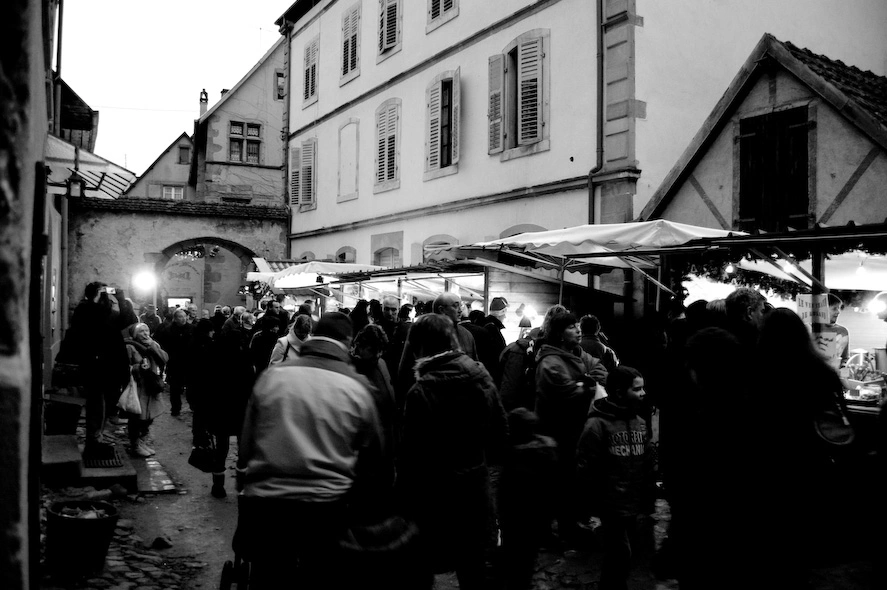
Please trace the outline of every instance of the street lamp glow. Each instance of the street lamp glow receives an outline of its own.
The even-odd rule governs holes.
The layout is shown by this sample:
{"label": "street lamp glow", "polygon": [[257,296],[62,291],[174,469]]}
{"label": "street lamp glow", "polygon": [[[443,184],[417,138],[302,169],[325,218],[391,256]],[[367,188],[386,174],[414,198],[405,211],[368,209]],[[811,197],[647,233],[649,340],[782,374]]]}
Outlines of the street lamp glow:
{"label": "street lamp glow", "polygon": [[154,290],[157,284],[157,276],[152,272],[146,270],[134,275],[132,282],[135,289],[144,293],[150,292]]}

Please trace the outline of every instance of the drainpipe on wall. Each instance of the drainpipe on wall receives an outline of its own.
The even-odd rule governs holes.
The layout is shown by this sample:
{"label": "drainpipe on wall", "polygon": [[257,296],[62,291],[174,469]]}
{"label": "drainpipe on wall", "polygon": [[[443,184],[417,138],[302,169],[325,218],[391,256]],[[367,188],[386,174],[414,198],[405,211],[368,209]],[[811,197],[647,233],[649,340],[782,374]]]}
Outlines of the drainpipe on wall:
{"label": "drainpipe on wall", "polygon": [[[598,30],[596,63],[597,75],[596,134],[596,165],[589,171],[588,192],[588,224],[598,223],[600,207],[600,200],[596,195],[596,188],[594,177],[603,167],[604,159],[604,85],[605,81],[604,68],[604,47],[603,0],[596,0],[595,5],[596,16],[595,20]],[[591,277],[592,288],[600,289],[600,278],[597,274]]]}
{"label": "drainpipe on wall", "polygon": [[[287,218],[287,234],[292,231],[292,213],[288,198],[289,176],[289,117],[291,102],[291,58],[290,54],[293,25],[285,19],[279,30],[286,38],[284,52],[284,71],[285,87],[283,117],[281,133],[283,154],[282,167],[283,183],[283,200],[286,210],[290,213]],[[286,259],[291,259],[292,253],[292,240],[286,236],[284,255]]]}
{"label": "drainpipe on wall", "polygon": [[60,116],[61,108],[61,83],[62,61],[62,52],[63,10],[64,0],[59,0],[57,31],[57,52],[56,61],[55,84],[53,89],[54,93],[53,118],[54,116],[53,127],[53,134],[57,137],[61,136]]}

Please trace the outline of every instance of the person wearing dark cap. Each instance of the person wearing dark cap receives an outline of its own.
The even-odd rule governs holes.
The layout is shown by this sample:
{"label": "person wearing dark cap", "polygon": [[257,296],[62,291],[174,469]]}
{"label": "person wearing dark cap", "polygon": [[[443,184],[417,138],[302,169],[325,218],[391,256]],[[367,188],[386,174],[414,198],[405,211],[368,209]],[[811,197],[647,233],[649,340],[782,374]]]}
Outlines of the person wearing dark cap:
{"label": "person wearing dark cap", "polygon": [[[297,579],[303,588],[345,587],[338,577],[349,573],[336,564],[336,543],[347,525],[346,516],[358,514],[371,518],[372,507],[380,510],[392,482],[381,481],[384,440],[379,414],[368,383],[348,361],[353,330],[351,320],[341,312],[324,313],[315,326],[313,336],[302,344],[299,356],[281,364],[275,364],[262,373],[253,390],[244,421],[237,463],[237,488],[241,491],[238,525],[234,541],[235,550],[252,562],[251,588],[278,588],[280,580]],[[294,575],[292,564],[297,560],[299,565]]]}
{"label": "person wearing dark cap", "polygon": [[495,368],[491,373],[497,386],[501,383],[501,375],[498,369],[498,360],[506,346],[506,343],[502,331],[505,327],[503,322],[505,318],[508,307],[508,301],[503,297],[494,297],[490,304],[490,312],[484,322],[484,327],[491,335],[492,356],[495,360],[494,364]]}

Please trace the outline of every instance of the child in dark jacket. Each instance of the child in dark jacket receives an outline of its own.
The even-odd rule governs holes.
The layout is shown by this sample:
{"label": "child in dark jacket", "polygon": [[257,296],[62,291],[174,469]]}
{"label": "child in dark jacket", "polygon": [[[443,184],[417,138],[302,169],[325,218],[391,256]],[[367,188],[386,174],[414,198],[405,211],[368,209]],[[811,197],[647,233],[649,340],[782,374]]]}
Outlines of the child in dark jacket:
{"label": "child in dark jacket", "polygon": [[589,497],[593,511],[601,517],[605,552],[600,584],[600,590],[626,590],[629,573],[633,539],[636,544],[643,529],[643,521],[652,512],[655,486],[652,459],[645,421],[637,414],[645,393],[643,376],[632,367],[618,366],[608,375],[606,387],[609,395],[594,402],[577,448],[577,464],[580,478]]}
{"label": "child in dark jacket", "polygon": [[556,498],[553,484],[557,471],[557,446],[554,439],[536,433],[538,418],[535,413],[521,407],[509,412],[508,417],[510,445],[503,462],[498,501],[504,559],[505,588],[509,590],[529,588],[534,570],[536,558],[541,542],[548,535]]}

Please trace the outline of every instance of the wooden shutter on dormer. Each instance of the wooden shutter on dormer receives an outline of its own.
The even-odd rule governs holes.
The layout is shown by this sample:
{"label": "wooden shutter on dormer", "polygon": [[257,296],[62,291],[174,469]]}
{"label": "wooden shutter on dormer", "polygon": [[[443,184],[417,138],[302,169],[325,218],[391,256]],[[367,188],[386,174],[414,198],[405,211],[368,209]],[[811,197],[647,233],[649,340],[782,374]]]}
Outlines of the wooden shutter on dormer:
{"label": "wooden shutter on dormer", "polygon": [[489,136],[488,153],[493,154],[502,152],[504,148],[504,123],[505,95],[504,91],[505,69],[505,56],[500,54],[489,57],[489,83],[488,116]]}
{"label": "wooden shutter on dormer", "polygon": [[451,143],[452,145],[451,164],[457,164],[459,160],[460,144],[460,118],[461,108],[460,99],[461,95],[460,86],[460,68],[457,68],[452,79],[452,105],[451,128]]}
{"label": "wooden shutter on dormer", "polygon": [[542,139],[542,62],[543,55],[542,48],[542,38],[535,38],[518,45],[518,111],[517,115],[518,129],[518,145],[525,145],[535,143]]}
{"label": "wooden shutter on dormer", "polygon": [[440,139],[441,97],[442,85],[440,80],[437,80],[426,89],[426,120],[428,125],[426,139],[426,171],[436,169],[440,167]]}
{"label": "wooden shutter on dormer", "polygon": [[311,205],[315,203],[316,191],[316,139],[312,138],[302,142],[301,151],[301,205]]}
{"label": "wooden shutter on dormer", "polygon": [[290,170],[290,207],[298,207],[300,203],[300,184],[301,152],[300,148],[296,147],[290,149],[290,158],[289,162]]}

